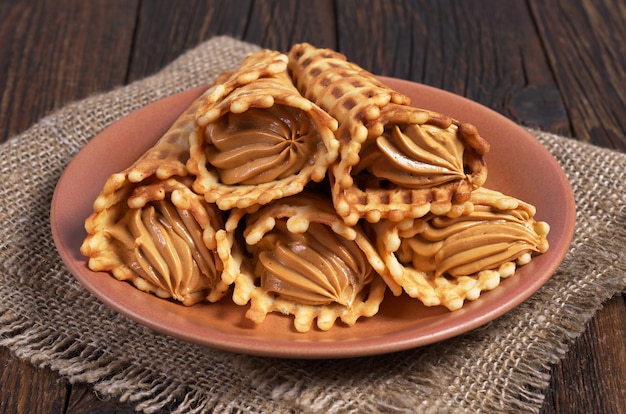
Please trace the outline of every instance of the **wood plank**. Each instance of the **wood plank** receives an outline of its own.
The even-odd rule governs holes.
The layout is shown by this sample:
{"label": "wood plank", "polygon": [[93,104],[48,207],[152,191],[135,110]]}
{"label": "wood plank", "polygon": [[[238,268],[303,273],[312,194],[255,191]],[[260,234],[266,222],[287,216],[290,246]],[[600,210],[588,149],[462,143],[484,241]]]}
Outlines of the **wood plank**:
{"label": "wood plank", "polygon": [[122,83],[125,77],[132,39],[136,1],[100,1],[65,0],[61,6],[54,0],[44,0],[35,2],[0,2],[0,60],[4,63],[0,67],[0,142],[26,129],[45,114],[70,102],[87,96],[98,91],[104,91]]}
{"label": "wood plank", "polygon": [[6,347],[0,347],[0,395],[0,412],[5,413],[32,414],[30,413],[50,414],[65,413],[66,399],[69,393],[69,384],[64,380],[60,380],[49,368],[39,369],[13,356]]}
{"label": "wood plank", "polygon": [[257,44],[267,48],[288,52],[293,44],[303,42],[308,42],[320,47],[336,48],[336,39],[335,12],[332,0],[315,1],[315,7],[311,7],[311,3],[288,0],[274,0],[270,1],[258,1],[254,3],[243,40]]}
{"label": "wood plank", "polygon": [[[129,71],[129,81],[139,79],[157,71],[185,51],[203,41],[219,35],[227,35],[265,47],[276,50],[287,51],[294,42],[310,41],[320,45],[333,47],[335,43],[334,13],[331,0],[317,1],[315,7],[307,7],[304,3],[287,0],[278,0],[258,2],[247,1],[225,2],[217,0],[209,1],[192,1],[185,3],[185,7],[173,7],[169,0],[142,2],[139,13],[137,34],[133,50],[133,56]],[[184,31],[179,30],[181,26],[187,27]],[[159,46],[167,43],[167,47]]]}
{"label": "wood plank", "polygon": [[157,71],[176,58],[185,51],[205,40],[217,35],[229,35],[241,39],[246,26],[246,20],[241,18],[242,12],[251,9],[251,0],[233,2],[193,0],[185,2],[183,7],[174,4],[168,0],[156,0],[158,1],[142,2],[138,13],[136,34],[132,52],[132,59],[129,65],[129,74],[128,81],[137,80]]}
{"label": "wood plank", "polygon": [[[623,392],[626,388],[626,298],[619,294],[605,304],[604,308],[591,320],[584,333],[573,343],[564,359],[552,369],[552,378],[541,414],[596,412],[601,413],[621,413],[624,407],[619,398],[623,398]],[[614,397],[606,399],[606,395]]]}
{"label": "wood plank", "polygon": [[619,0],[570,0],[566,1],[530,1],[531,8],[555,77],[571,120],[572,135],[583,141],[626,151],[626,124],[622,118],[626,110],[626,14],[626,2]]}
{"label": "wood plank", "polygon": [[560,133],[569,133],[567,114],[540,44],[533,29],[533,22],[525,2],[521,0],[507,2],[506,7],[496,0],[477,2],[456,1],[443,3],[420,0],[400,2],[385,2],[353,0],[339,1],[339,49],[351,59],[374,73],[417,81],[467,97],[499,112],[520,124]]}

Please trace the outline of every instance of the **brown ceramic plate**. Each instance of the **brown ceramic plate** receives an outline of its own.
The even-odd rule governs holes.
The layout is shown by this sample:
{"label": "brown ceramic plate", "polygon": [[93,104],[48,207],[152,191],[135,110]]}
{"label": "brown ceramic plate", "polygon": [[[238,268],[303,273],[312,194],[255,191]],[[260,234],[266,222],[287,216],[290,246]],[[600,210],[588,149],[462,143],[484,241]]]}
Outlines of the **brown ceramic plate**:
{"label": "brown ceramic plate", "polygon": [[379,313],[371,318],[360,319],[355,326],[348,327],[339,322],[328,332],[316,330],[303,334],[293,330],[291,317],[270,314],[263,324],[256,326],[244,318],[245,309],[226,300],[213,304],[202,304],[186,307],[139,291],[127,283],[118,281],[108,274],[91,272],[79,251],[85,233],[82,222],[92,212],[92,204],[107,177],[128,167],[164,133],[175,119],[202,90],[198,88],[181,93],[144,107],[112,125],[92,140],[69,165],[58,183],[51,206],[52,233],[60,255],[71,272],[81,284],[104,303],[129,318],[162,333],[195,343],[224,350],[264,356],[292,358],[340,358],[381,354],[430,344],[467,332],[496,318],[523,302],[548,280],[564,258],[573,235],[575,216],[574,200],[570,186],[561,168],[547,150],[533,137],[513,122],[485,107],[461,97],[430,87],[402,80],[382,78],[392,87],[410,96],[414,105],[432,109],[476,125],[483,136],[490,141],[492,148],[487,158],[489,173],[487,186],[528,201],[537,207],[537,219],[546,221],[552,226],[549,236],[550,250],[519,269],[514,277],[504,280],[497,289],[483,294],[478,300],[468,303],[460,310],[451,312],[442,307],[427,308],[405,295],[385,298]]}

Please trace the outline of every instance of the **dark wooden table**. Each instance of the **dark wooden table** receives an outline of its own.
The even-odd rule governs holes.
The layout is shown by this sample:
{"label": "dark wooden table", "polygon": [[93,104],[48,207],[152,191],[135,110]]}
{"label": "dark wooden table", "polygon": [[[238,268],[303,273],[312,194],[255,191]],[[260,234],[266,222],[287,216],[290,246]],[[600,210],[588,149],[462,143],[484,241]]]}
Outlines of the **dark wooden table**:
{"label": "dark wooden table", "polygon": [[[304,41],[335,49],[374,73],[417,81],[464,95],[503,114],[521,124],[542,129],[626,152],[626,4],[621,0],[510,0],[407,1],[319,0],[314,2],[233,0],[229,1],[109,0],[0,0],[0,142],[21,132],[49,112],[69,102],[128,83],[157,71],[184,51],[213,36],[227,34],[269,48],[286,51],[295,42]],[[542,413],[624,413],[626,382],[626,309],[624,296],[617,296],[605,304],[554,369]],[[0,413],[107,413],[134,412],[129,405],[99,399],[88,386],[72,384],[48,369],[36,368],[16,358],[5,348],[0,348]]]}

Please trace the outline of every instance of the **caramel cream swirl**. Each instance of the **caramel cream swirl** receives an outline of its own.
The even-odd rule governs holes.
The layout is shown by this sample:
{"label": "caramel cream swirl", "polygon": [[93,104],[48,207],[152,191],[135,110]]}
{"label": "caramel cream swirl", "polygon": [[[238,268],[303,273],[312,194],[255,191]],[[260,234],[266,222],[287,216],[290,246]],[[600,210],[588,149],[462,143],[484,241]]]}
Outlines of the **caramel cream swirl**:
{"label": "caramel cream swirl", "polygon": [[108,233],[116,240],[114,244],[118,254],[133,271],[146,281],[160,289],[159,296],[170,297],[186,304],[192,304],[204,299],[209,291],[216,286],[220,278],[220,268],[221,264],[214,253],[208,249],[203,241],[203,231],[190,210],[176,208],[169,199],[151,201],[140,208],[130,208],[118,222],[108,228]]}
{"label": "caramel cream swirl", "polygon": [[464,145],[457,135],[457,126],[453,124],[444,129],[434,125],[425,124],[401,126],[394,125],[386,130],[384,134],[369,143],[365,144],[361,154],[361,161],[354,171],[356,173],[366,170],[375,176],[406,188],[428,188],[455,180],[466,178],[463,162],[464,152]]}
{"label": "caramel cream swirl", "polygon": [[473,213],[455,218],[437,217],[422,221],[423,228],[414,237],[403,239],[397,256],[401,262],[411,262],[415,269],[437,276],[445,274],[455,277],[472,275],[482,270],[494,269],[506,262],[517,262],[524,265],[529,259],[532,252],[545,252],[548,247],[545,237],[549,229],[546,223],[534,221],[529,212],[521,209],[503,211],[482,205],[476,205]]}
{"label": "caramel cream swirl", "polygon": [[269,108],[250,108],[245,113],[236,114],[229,112],[207,126],[206,131],[207,146],[206,153],[209,163],[215,167],[222,183],[230,185],[237,184],[251,185],[265,183],[297,174],[315,155],[317,146],[321,144],[321,139],[314,125],[306,114],[301,110],[283,105],[275,105]]}
{"label": "caramel cream swirl", "polygon": [[371,279],[372,271],[365,255],[355,242],[341,237],[324,224],[312,222],[305,233],[292,233],[287,229],[286,220],[277,220],[274,229],[255,245],[256,273],[261,279],[261,288],[301,304],[322,305],[336,302],[349,308],[353,303],[356,296]]}

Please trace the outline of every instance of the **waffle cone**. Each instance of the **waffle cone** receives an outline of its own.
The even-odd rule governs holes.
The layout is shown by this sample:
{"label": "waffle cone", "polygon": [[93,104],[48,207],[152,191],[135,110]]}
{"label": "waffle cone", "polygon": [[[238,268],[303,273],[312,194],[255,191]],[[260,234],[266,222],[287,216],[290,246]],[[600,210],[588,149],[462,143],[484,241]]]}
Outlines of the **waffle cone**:
{"label": "waffle cone", "polygon": [[[197,111],[197,122],[200,128],[190,136],[191,150],[187,167],[196,177],[193,187],[196,192],[204,195],[208,202],[215,202],[221,209],[246,208],[301,192],[307,183],[324,179],[328,168],[338,155],[338,144],[333,133],[338,123],[315,104],[301,96],[286,72],[287,56],[274,51],[264,50],[248,56],[221,84],[216,85]],[[249,148],[255,148],[254,156],[243,156]],[[219,136],[211,134],[218,128],[223,133]],[[268,137],[262,149],[259,141]],[[241,138],[249,131],[252,138]],[[280,131],[276,132],[275,124],[280,124]],[[232,138],[226,139],[221,137],[230,134]]]}
{"label": "waffle cone", "polygon": [[[316,320],[318,329],[329,330],[338,319],[351,326],[361,317],[369,317],[377,313],[384,296],[387,285],[377,272],[385,269],[384,265],[375,248],[360,228],[347,226],[334,210],[330,200],[308,191],[297,195],[276,200],[271,203],[249,211],[236,209],[231,214],[226,224],[226,231],[220,235],[226,240],[223,258],[234,258],[232,267],[224,274],[233,285],[233,301],[240,306],[250,304],[245,316],[256,323],[261,323],[269,312],[277,312],[294,316],[294,327],[301,332],[309,331]],[[249,260],[238,260],[238,252],[230,253],[227,248],[237,246],[236,232],[241,230],[242,238],[238,241],[245,247],[238,249],[249,251]],[[393,280],[389,278],[388,283],[393,284]]]}
{"label": "waffle cone", "polygon": [[549,224],[534,219],[535,207],[513,197],[482,187],[472,193],[471,201],[476,207],[470,214],[454,218],[430,215],[417,219],[409,219],[396,223],[386,220],[371,225],[374,231],[378,251],[386,265],[390,276],[408,295],[421,301],[427,306],[443,305],[450,310],[460,309],[466,300],[475,300],[485,291],[494,289],[501,283],[501,279],[513,276],[517,267],[529,263],[532,255],[544,253],[549,248],[547,239]]}
{"label": "waffle cone", "polygon": [[[302,94],[325,110],[340,123],[335,134],[340,144],[340,156],[330,170],[333,202],[337,211],[348,224],[353,224],[362,218],[374,223],[386,217],[397,222],[405,218],[420,217],[430,212],[438,214],[459,215],[472,208],[468,201],[472,190],[481,186],[487,178],[487,168],[482,156],[489,150],[489,146],[472,125],[463,123],[442,114],[409,106],[409,98],[383,84],[372,74],[350,62],[342,54],[326,49],[319,49],[307,43],[294,45],[289,54],[289,68],[296,85]],[[444,140],[456,140],[462,148],[458,154],[446,153],[442,159],[418,160],[426,174],[411,173],[419,185],[389,184],[386,179],[361,169],[359,165],[364,157],[364,147],[371,155],[381,150],[371,150],[376,146],[387,148],[399,147],[398,143],[388,137],[395,126],[403,131],[409,126],[415,126],[426,131],[438,141],[437,134],[445,135]],[[456,165],[455,178],[433,178],[432,170],[440,170],[449,175],[448,160]],[[389,159],[379,158],[375,163],[379,165],[389,163]],[[382,141],[391,145],[383,146]]]}
{"label": "waffle cone", "polygon": [[[94,210],[85,223],[87,235],[81,246],[81,253],[86,256],[91,270],[111,272],[117,279],[131,282],[138,288],[164,298],[170,298],[189,305],[205,300],[215,301],[222,297],[229,286],[222,282],[220,275],[222,264],[212,251],[216,246],[215,234],[223,225],[222,212],[191,190],[192,179],[188,174],[186,163],[189,157],[189,137],[197,127],[195,117],[198,108],[204,101],[204,95],[192,103],[163,136],[133,164],[123,171],[112,175],[108,178],[93,205]],[[169,247],[160,249],[155,241],[160,237],[148,236],[152,232],[169,241]]]}

